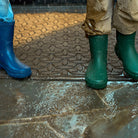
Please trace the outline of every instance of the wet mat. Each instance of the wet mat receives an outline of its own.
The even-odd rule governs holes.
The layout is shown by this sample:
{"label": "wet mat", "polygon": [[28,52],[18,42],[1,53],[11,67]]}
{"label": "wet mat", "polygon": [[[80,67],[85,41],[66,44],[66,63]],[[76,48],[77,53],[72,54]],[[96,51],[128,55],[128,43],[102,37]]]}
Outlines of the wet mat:
{"label": "wet mat", "polygon": [[[24,7],[24,10],[18,6],[13,8],[15,12],[15,21],[16,21],[15,25],[14,46],[15,53],[18,58],[23,62],[28,65],[32,68],[32,74],[31,79],[57,80],[84,80],[85,72],[87,68],[90,57],[90,53],[88,40],[85,36],[84,32],[81,28],[81,26],[84,21],[86,15],[84,11],[85,11],[85,7],[78,8],[72,7],[67,8],[66,6],[61,8],[57,7],[57,9],[53,7],[53,12],[52,10],[52,6],[49,10],[44,7],[37,7],[33,8]],[[115,31],[114,28],[112,32],[109,36],[108,57],[108,67],[107,65],[109,80],[130,80],[130,77],[124,77],[123,71],[122,64],[117,57],[114,52],[115,38]],[[8,77],[5,71],[0,71],[0,78],[6,78]],[[138,45],[138,34],[137,36],[136,44]]]}

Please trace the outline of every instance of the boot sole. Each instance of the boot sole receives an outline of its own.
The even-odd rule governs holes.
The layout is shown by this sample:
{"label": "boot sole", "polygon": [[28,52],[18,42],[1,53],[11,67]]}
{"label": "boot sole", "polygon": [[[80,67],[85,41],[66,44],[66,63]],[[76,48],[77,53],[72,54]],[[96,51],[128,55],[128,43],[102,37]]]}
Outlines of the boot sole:
{"label": "boot sole", "polygon": [[129,70],[124,69],[124,70],[128,76],[137,81],[138,81],[138,73],[137,75],[128,71]]}
{"label": "boot sole", "polygon": [[[124,70],[128,76],[135,80],[138,80],[138,73],[137,75],[133,73],[132,73],[125,68],[124,69]],[[115,48],[115,52],[118,58],[122,61],[121,57],[120,56],[119,51],[116,45]]]}
{"label": "boot sole", "polygon": [[29,71],[25,74],[26,73],[17,73],[9,71],[9,70],[1,65],[0,64],[0,69],[4,69],[9,76],[17,79],[22,79],[30,77],[32,73],[33,72]]}
{"label": "boot sole", "polygon": [[96,83],[91,83],[86,79],[85,78],[86,84],[87,86],[94,89],[102,89],[106,88],[107,84],[107,82],[103,83],[104,84]]}

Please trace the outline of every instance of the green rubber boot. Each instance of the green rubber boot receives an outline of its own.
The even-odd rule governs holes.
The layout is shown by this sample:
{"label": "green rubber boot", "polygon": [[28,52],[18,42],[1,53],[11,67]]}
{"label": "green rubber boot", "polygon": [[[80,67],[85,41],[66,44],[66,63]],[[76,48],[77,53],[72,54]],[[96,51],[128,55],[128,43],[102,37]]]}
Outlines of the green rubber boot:
{"label": "green rubber boot", "polygon": [[120,60],[122,61],[125,72],[132,78],[136,80],[138,80],[138,55],[135,48],[135,40],[136,32],[132,34],[128,35],[124,35],[120,33],[117,31],[116,33],[117,43],[115,47],[115,51]]}
{"label": "green rubber boot", "polygon": [[108,35],[98,35],[94,36],[90,36],[89,39],[90,48],[91,56],[91,60],[88,66],[85,77],[86,82],[87,86],[88,86],[95,89],[102,89],[106,87],[107,85],[107,51],[108,39]]}

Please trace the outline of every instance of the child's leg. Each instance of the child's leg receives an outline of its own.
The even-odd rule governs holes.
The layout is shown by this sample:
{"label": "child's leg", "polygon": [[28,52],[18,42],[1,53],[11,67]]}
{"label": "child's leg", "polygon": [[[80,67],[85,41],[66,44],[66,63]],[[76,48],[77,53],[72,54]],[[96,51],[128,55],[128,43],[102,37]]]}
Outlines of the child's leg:
{"label": "child's leg", "polygon": [[7,21],[12,21],[13,19],[13,14],[11,6],[9,0],[0,0],[0,20]]}
{"label": "child's leg", "polygon": [[27,66],[19,61],[16,57],[13,50],[13,44],[14,28],[14,24],[15,22],[13,18],[13,14],[11,6],[9,2],[9,0],[0,0],[0,68],[2,68],[6,71],[9,76],[16,78],[25,78],[30,76],[31,75],[31,71],[30,67]]}
{"label": "child's leg", "polygon": [[117,35],[116,33],[117,41],[116,48],[116,52],[119,58],[122,60],[125,72],[131,77],[136,80],[138,80],[138,55],[135,48],[135,40],[136,30],[138,30],[138,0],[117,0],[117,4],[115,9],[114,20],[114,25],[117,30]]}
{"label": "child's leg", "polygon": [[98,35],[109,34],[111,31],[111,22],[113,5],[113,1],[111,0],[87,0],[87,10],[86,19],[82,27],[85,30],[86,34],[91,35]]}
{"label": "child's leg", "polygon": [[113,1],[111,0],[88,0],[87,3],[87,13],[85,22],[82,27],[85,31],[86,33],[89,37],[90,50],[91,54],[91,59],[88,66],[85,77],[86,83],[89,86],[96,89],[102,89],[106,87],[108,78],[107,77],[107,51],[108,39],[108,35],[111,31],[111,23],[112,17]]}

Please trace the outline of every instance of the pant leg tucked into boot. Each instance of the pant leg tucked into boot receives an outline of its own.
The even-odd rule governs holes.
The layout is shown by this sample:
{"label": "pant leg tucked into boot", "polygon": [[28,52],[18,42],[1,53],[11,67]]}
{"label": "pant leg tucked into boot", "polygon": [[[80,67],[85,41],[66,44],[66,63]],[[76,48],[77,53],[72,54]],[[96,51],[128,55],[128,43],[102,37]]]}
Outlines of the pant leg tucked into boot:
{"label": "pant leg tucked into boot", "polygon": [[0,68],[2,68],[7,72],[9,76],[16,78],[25,78],[30,76],[31,75],[31,71],[30,67],[27,66],[20,62],[16,57],[13,50],[13,44],[14,26],[15,22],[13,18],[13,14],[11,6],[9,0],[0,0]]}

